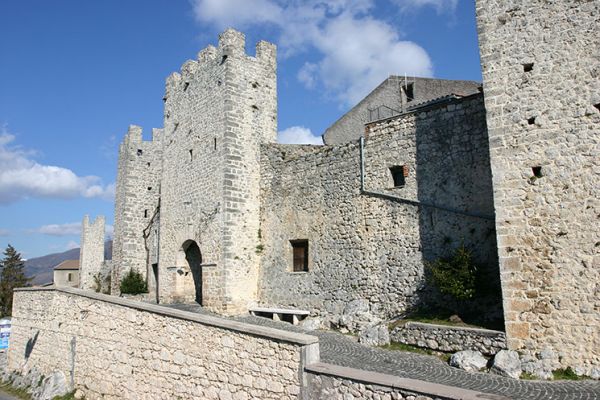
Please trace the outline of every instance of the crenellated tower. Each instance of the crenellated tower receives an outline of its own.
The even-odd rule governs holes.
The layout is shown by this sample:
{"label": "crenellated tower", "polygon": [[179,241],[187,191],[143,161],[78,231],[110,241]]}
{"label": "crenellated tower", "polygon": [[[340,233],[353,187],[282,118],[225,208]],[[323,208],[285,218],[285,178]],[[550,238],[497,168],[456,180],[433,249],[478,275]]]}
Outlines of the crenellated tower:
{"label": "crenellated tower", "polygon": [[245,51],[245,38],[242,33],[229,29],[220,35],[218,47],[209,46],[200,52],[197,59],[184,62],[180,72],[171,74],[166,80],[163,144],[163,165],[161,183],[161,203],[158,262],[157,270],[160,302],[196,301],[213,310],[229,314],[244,312],[252,302],[256,301],[259,259],[259,183],[260,175],[259,152],[261,143],[275,143],[277,130],[276,63],[275,45],[262,41],[256,45],[256,56],[248,56]]}
{"label": "crenellated tower", "polygon": [[119,148],[118,171],[115,204],[115,214],[113,248],[112,294],[118,294],[120,278],[130,269],[134,269],[146,276],[148,265],[147,261],[148,253],[144,236],[144,230],[151,224],[152,218],[158,210],[160,191],[160,177],[162,166],[162,129],[153,129],[151,141],[143,140],[141,127],[132,124]]}
{"label": "crenellated tower", "polygon": [[105,229],[105,216],[98,216],[95,221],[90,223],[89,217],[87,214],[83,219],[82,223],[80,253],[80,275],[79,286],[81,289],[92,290],[96,290],[95,276],[103,273],[104,261]]}

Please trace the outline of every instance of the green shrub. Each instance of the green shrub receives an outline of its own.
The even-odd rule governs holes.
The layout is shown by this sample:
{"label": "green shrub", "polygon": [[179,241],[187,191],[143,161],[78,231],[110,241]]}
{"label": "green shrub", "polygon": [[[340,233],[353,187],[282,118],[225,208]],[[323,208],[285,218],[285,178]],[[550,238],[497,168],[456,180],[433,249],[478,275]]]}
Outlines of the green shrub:
{"label": "green shrub", "polygon": [[426,267],[428,271],[428,279],[441,293],[446,294],[460,301],[470,300],[476,295],[476,285],[478,269],[477,265],[473,262],[471,252],[462,245],[455,250],[451,257],[439,259],[433,262],[426,263]]}
{"label": "green shrub", "polygon": [[124,276],[121,282],[120,287],[121,293],[126,294],[133,294],[148,293],[147,284],[141,273],[131,268],[128,273]]}

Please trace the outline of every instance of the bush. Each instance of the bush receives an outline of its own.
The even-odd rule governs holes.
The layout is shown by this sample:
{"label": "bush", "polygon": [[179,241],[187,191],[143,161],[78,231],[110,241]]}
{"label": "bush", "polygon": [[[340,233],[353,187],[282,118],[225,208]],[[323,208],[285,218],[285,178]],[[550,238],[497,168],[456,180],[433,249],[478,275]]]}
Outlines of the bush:
{"label": "bush", "polygon": [[441,293],[446,294],[460,301],[465,301],[471,299],[476,296],[478,267],[473,261],[471,252],[461,244],[450,258],[444,258],[425,264],[428,271],[428,278]]}
{"label": "bush", "polygon": [[133,294],[148,293],[147,284],[141,273],[131,268],[129,271],[123,278],[120,285],[120,290],[122,294]]}

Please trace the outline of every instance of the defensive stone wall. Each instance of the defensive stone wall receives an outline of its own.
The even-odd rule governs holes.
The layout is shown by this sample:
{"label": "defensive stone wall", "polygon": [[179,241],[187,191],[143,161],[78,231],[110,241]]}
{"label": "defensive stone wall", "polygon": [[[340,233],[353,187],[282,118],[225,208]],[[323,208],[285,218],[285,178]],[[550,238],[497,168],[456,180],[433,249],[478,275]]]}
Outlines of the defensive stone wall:
{"label": "defensive stone wall", "polygon": [[596,1],[478,0],[476,5],[486,109],[490,140],[490,155],[493,178],[497,236],[500,260],[506,329],[509,348],[533,357],[543,354],[564,366],[577,367],[579,373],[590,373],[592,367],[600,365],[600,306],[600,265],[598,261],[600,200],[600,58],[598,52],[600,48],[600,3]]}
{"label": "defensive stone wall", "polygon": [[148,250],[143,232],[149,224],[153,215],[158,211],[160,191],[160,176],[162,169],[162,146],[161,137],[163,133],[163,129],[153,129],[151,141],[142,140],[142,127],[131,125],[119,149],[118,170],[115,204],[115,215],[113,249],[113,258],[112,293],[118,294],[120,278],[131,269],[137,270],[146,278]]}
{"label": "defensive stone wall", "polygon": [[209,316],[200,315],[74,289],[24,289],[15,291],[11,338],[8,360],[8,370],[23,373],[34,367],[47,376],[58,371],[62,372],[72,388],[80,390],[87,399],[174,399],[178,398],[227,399],[300,399],[304,364],[319,361],[317,337],[246,324]]}
{"label": "defensive stone wall", "polygon": [[324,143],[328,145],[336,145],[355,140],[362,136],[364,125],[375,120],[393,116],[399,112],[405,112],[409,108],[421,103],[451,94],[470,95],[478,92],[481,85],[477,82],[413,77],[390,76],[349,111],[340,118],[330,127],[323,134]]}
{"label": "defensive stone wall", "polygon": [[164,302],[198,300],[203,306],[227,314],[243,313],[252,302],[256,302],[259,258],[255,251],[259,227],[259,187],[260,179],[259,144],[275,142],[277,129],[275,45],[265,42],[258,42],[255,57],[245,55],[245,38],[243,34],[230,29],[220,35],[218,48],[210,46],[198,54],[198,60],[185,62],[180,73],[174,73],[167,79],[165,101],[164,167],[162,173],[158,279],[160,300]]}
{"label": "defensive stone wall", "polygon": [[89,216],[85,215],[83,219],[82,224],[79,271],[79,286],[81,289],[94,290],[96,286],[94,276],[101,273],[103,269],[104,261],[105,229],[105,220],[104,216],[98,216],[94,222],[90,223]]}
{"label": "defensive stone wall", "polygon": [[[260,284],[260,301],[265,305],[307,308],[315,315],[326,316],[330,323],[355,328],[352,321],[368,315],[383,319],[390,318],[424,302],[422,295],[424,260],[447,256],[462,243],[473,250],[477,260],[496,270],[495,241],[485,120],[481,94],[422,111],[405,114],[369,125],[369,134],[363,151],[365,191],[361,193],[361,151],[358,142],[337,146],[305,146],[271,145],[263,147],[261,243],[259,249],[263,256]],[[292,271],[293,253],[291,241],[308,240],[308,272]],[[395,187],[390,170],[393,166],[404,166],[407,175],[403,187]],[[491,306],[489,313],[502,312]]]}

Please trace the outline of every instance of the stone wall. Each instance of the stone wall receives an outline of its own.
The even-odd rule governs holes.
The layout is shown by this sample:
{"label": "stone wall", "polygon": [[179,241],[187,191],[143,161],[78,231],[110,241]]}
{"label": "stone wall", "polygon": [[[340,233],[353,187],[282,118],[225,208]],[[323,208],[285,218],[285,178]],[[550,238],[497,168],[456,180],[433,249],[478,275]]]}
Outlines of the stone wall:
{"label": "stone wall", "polygon": [[478,0],[477,18],[490,144],[497,232],[508,347],[531,356],[553,354],[553,359],[565,366],[572,366],[588,373],[594,365],[600,365],[600,306],[600,265],[598,261],[600,200],[600,136],[598,132],[600,124],[600,23],[600,3],[596,1]]}
{"label": "stone wall", "polygon": [[323,363],[318,363],[307,366],[307,382],[306,399],[362,399],[385,400],[490,400],[509,400],[503,396],[491,395],[484,393],[416,380],[366,371]]}
{"label": "stone wall", "polygon": [[56,371],[62,372],[73,389],[80,389],[87,399],[196,398],[211,399],[297,399],[301,393],[303,367],[305,363],[318,361],[318,343],[315,337],[235,322],[219,318],[189,313],[132,301],[73,289],[48,290],[44,289],[24,289],[15,291],[11,339],[8,361],[9,370],[23,373],[34,367],[47,376]]}
{"label": "stone wall", "polygon": [[[470,95],[478,92],[480,86],[479,82],[410,77],[390,76],[349,111],[342,116],[331,126],[323,134],[324,143],[328,145],[336,145],[356,140],[363,135],[365,124],[377,120],[397,114],[398,111],[405,112],[408,108],[427,101],[452,94]],[[407,98],[406,85],[411,85],[412,98]]]}
{"label": "stone wall", "polygon": [[160,214],[158,284],[161,302],[186,301],[198,300],[204,307],[227,314],[244,313],[250,304],[256,301],[259,258],[255,251],[258,239],[259,223],[259,144],[275,142],[277,127],[276,89],[276,58],[274,45],[264,42],[257,43],[255,57],[246,55],[244,34],[230,29],[220,35],[218,47],[209,46],[198,55],[198,60],[188,61],[182,66],[181,73],[174,73],[167,79],[165,101],[164,161],[161,182],[161,210]]}
{"label": "stone wall", "polygon": [[153,129],[151,141],[143,140],[142,127],[131,125],[119,148],[118,170],[115,203],[115,214],[113,248],[113,258],[112,293],[118,294],[121,277],[131,269],[138,270],[145,278],[147,271],[148,251],[144,233],[152,217],[158,210],[160,191],[160,176],[162,168],[162,148],[161,137],[164,132],[160,129]]}
{"label": "stone wall", "polygon": [[104,265],[105,226],[105,220],[104,216],[98,216],[94,222],[89,223],[89,216],[85,215],[82,222],[81,244],[79,268],[79,287],[83,289],[92,290],[96,287],[95,283],[94,276],[101,273]]}
{"label": "stone wall", "polygon": [[390,333],[390,340],[397,343],[401,343],[446,352],[455,352],[465,350],[471,350],[478,351],[486,355],[493,355],[501,350],[506,349],[506,338],[504,332],[477,328],[448,326],[415,322],[407,322],[402,325],[395,327]]}
{"label": "stone wall", "polygon": [[[423,260],[449,255],[461,242],[473,249],[477,260],[496,269],[495,241],[485,119],[481,96],[477,95],[423,111],[411,113],[369,125],[370,132],[365,147],[365,192],[361,193],[361,161],[360,148],[357,142],[336,146],[303,146],[275,145],[263,146],[261,232],[262,265],[260,283],[260,301],[265,305],[307,308],[315,315],[323,315],[333,324],[347,325],[357,314],[367,314],[379,319],[391,318],[424,301],[420,294],[423,287]],[[309,242],[309,272],[292,272],[292,241],[306,238]],[[394,187],[389,167],[405,164],[408,174],[404,187]]]}

